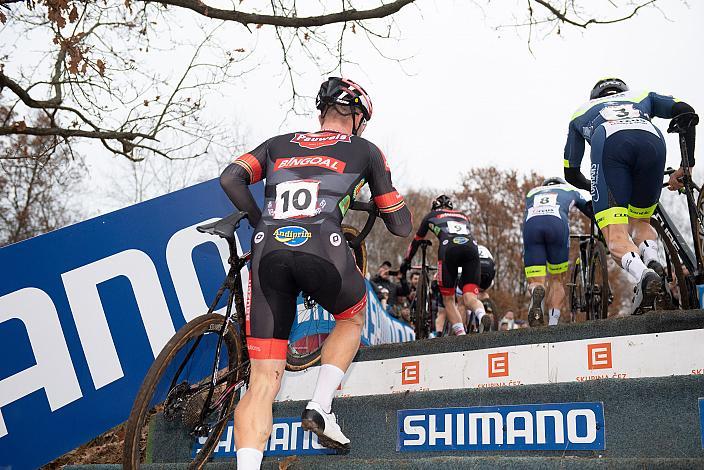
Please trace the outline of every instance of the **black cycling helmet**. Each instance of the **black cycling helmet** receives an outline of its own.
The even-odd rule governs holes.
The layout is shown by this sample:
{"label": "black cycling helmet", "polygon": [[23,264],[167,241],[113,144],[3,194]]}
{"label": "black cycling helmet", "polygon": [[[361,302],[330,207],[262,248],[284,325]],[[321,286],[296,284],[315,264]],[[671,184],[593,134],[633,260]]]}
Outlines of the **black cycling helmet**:
{"label": "black cycling helmet", "polygon": [[439,196],[433,201],[431,206],[432,210],[436,210],[442,208],[453,209],[453,204],[450,198],[444,194]]}
{"label": "black cycling helmet", "polygon": [[599,80],[593,88],[590,94],[590,100],[604,97],[609,95],[628,91],[629,89],[625,82],[618,78],[605,78],[600,80]]}
{"label": "black cycling helmet", "polygon": [[[362,87],[349,79],[337,77],[329,77],[326,81],[322,83],[316,98],[316,107],[321,113],[325,113],[328,106],[335,105],[348,106],[352,112],[356,108],[362,113],[364,121],[371,120],[373,109],[371,99]],[[358,130],[353,127],[353,135]]]}
{"label": "black cycling helmet", "polygon": [[564,178],[560,177],[552,177],[545,179],[542,184],[542,186],[547,186],[561,184],[567,184],[566,180]]}

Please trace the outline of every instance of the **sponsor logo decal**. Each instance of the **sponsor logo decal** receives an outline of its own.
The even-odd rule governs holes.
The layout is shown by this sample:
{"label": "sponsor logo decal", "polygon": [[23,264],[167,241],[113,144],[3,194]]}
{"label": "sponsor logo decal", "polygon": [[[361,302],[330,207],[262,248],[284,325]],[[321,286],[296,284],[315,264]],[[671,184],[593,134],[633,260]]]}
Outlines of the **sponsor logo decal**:
{"label": "sponsor logo decal", "polygon": [[612,360],[612,356],[611,343],[599,343],[595,344],[591,344],[587,345],[588,361],[588,370],[606,369],[610,369],[613,367]]}
{"label": "sponsor logo decal", "polygon": [[302,157],[279,158],[275,161],[274,170],[304,167],[318,167],[327,169],[339,173],[343,173],[347,163],[334,158],[325,156],[306,156]]}
{"label": "sponsor logo decal", "polygon": [[453,242],[456,244],[466,244],[469,240],[468,238],[459,236],[461,237],[457,237],[453,238]]}
{"label": "sponsor logo decal", "polygon": [[419,384],[420,379],[419,374],[419,361],[413,361],[409,362],[402,362],[402,379],[401,381],[403,385],[415,384]]}
{"label": "sponsor logo decal", "polygon": [[367,181],[363,178],[355,187],[353,191],[353,197],[356,199],[364,186],[366,182]]}
{"label": "sponsor logo decal", "polygon": [[281,227],[275,230],[273,234],[276,240],[288,246],[296,247],[304,244],[312,237],[311,233],[303,227],[295,226],[288,226],[284,227]]}
{"label": "sponsor logo decal", "polygon": [[[303,429],[300,418],[286,417],[288,418],[274,418],[271,436],[267,442],[263,452],[265,456],[311,455],[318,454],[334,454],[335,450],[326,448],[320,445],[315,434]],[[236,457],[236,450],[234,440],[234,434],[233,421],[230,421],[223,432],[220,440],[212,455],[213,460],[226,458],[231,459]],[[194,444],[191,450],[191,457],[194,458],[208,437],[203,437],[195,440]]]}
{"label": "sponsor logo decal", "polygon": [[450,451],[531,450],[539,451],[550,450],[605,450],[605,437],[603,404],[599,402],[573,403],[446,408],[399,410],[397,414],[398,436],[397,451],[403,452],[424,451]]}
{"label": "sponsor logo decal", "polygon": [[351,139],[350,135],[333,132],[321,132],[319,133],[296,133],[290,142],[298,144],[301,147],[309,149],[315,149],[327,146],[331,146],[336,144],[339,142],[351,143]]}
{"label": "sponsor logo decal", "polygon": [[591,188],[591,193],[592,201],[595,202],[599,201],[599,195],[598,188],[597,184],[598,180],[599,164],[593,163],[590,170]]}
{"label": "sponsor logo decal", "polygon": [[342,215],[344,216],[350,207],[351,201],[350,195],[346,195],[338,204],[338,206],[340,210]]}
{"label": "sponsor logo decal", "polygon": [[501,353],[488,354],[488,377],[492,378],[499,377],[505,377],[509,376],[509,365],[508,352],[503,352]]}
{"label": "sponsor logo decal", "polygon": [[447,245],[449,241],[450,240],[445,239],[447,240],[443,240],[442,244],[445,245]]}
{"label": "sponsor logo decal", "polygon": [[331,245],[335,246],[336,247],[340,245],[342,240],[342,236],[340,234],[336,233],[332,233],[329,238]]}
{"label": "sponsor logo decal", "polygon": [[255,244],[256,244],[260,243],[263,239],[264,237],[264,233],[260,231],[255,234],[254,239],[253,239]]}

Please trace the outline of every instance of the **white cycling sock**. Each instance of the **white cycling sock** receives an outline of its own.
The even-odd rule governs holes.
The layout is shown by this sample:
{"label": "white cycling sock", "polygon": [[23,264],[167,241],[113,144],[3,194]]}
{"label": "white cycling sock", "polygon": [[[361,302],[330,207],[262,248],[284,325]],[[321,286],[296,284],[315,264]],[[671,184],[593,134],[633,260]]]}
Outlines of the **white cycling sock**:
{"label": "white cycling sock", "polygon": [[550,309],[549,322],[549,326],[553,326],[558,324],[561,312],[560,313],[560,309],[555,308],[551,308],[553,309]]}
{"label": "white cycling sock", "polygon": [[658,261],[658,254],[655,242],[651,240],[644,240],[639,246],[639,251],[645,265],[647,266],[652,260]]}
{"label": "white cycling sock", "polygon": [[622,266],[629,274],[635,278],[636,282],[640,280],[643,273],[647,268],[643,262],[639,255],[634,252],[628,252],[623,256],[622,261]]}
{"label": "white cycling sock", "polygon": [[323,364],[320,368],[316,387],[311,401],[317,402],[326,413],[330,413],[332,400],[335,392],[339,386],[346,372],[331,364]]}
{"label": "white cycling sock", "polygon": [[241,448],[236,451],[237,470],[259,470],[261,466],[261,462],[263,457],[263,453],[257,449],[251,448]]}
{"label": "white cycling sock", "polygon": [[481,320],[486,314],[485,310],[482,308],[480,308],[476,310],[475,309],[474,313],[476,317],[478,322],[481,322]]}
{"label": "white cycling sock", "polygon": [[459,322],[452,325],[452,329],[454,334],[458,336],[463,335],[467,334],[466,333],[465,327],[463,323]]}

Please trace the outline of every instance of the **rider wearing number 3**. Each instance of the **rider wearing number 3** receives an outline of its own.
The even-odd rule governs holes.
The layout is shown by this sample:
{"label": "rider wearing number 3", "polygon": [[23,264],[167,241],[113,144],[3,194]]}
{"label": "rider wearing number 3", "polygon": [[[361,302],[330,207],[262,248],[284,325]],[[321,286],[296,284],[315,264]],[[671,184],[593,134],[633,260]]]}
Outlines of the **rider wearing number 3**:
{"label": "rider wearing number 3", "polygon": [[[480,271],[481,267],[477,243],[471,235],[469,218],[460,211],[453,210],[453,203],[447,195],[440,195],[433,201],[430,212],[423,219],[402,263],[401,270],[406,271],[422,240],[431,230],[438,239],[438,278],[440,291],[454,335],[466,335],[464,323],[455,303],[455,287],[461,287],[464,302],[471,310],[479,323],[481,332],[490,328],[492,319],[486,315],[483,303],[477,299],[481,275]],[[462,272],[458,285],[458,273],[460,267]]]}
{"label": "rider wearing number 3", "polygon": [[[651,307],[661,287],[662,266],[658,262],[655,244],[656,234],[649,221],[659,201],[666,154],[665,142],[660,130],[651,123],[651,116],[671,119],[681,127],[687,129],[686,137],[690,167],[694,165],[694,110],[690,105],[670,97],[647,91],[634,92],[619,78],[606,78],[597,82],[590,95],[590,100],[572,115],[564,155],[564,172],[566,180],[580,189],[590,190],[597,222],[603,233],[613,258],[637,281],[630,313],[642,311],[642,307]],[[585,148],[585,140],[591,144],[591,183],[579,172]],[[681,185],[676,179],[683,174],[681,167],[670,180],[670,190],[678,189]]]}
{"label": "rider wearing number 3", "polygon": [[[360,137],[372,115],[372,103],[363,88],[348,79],[332,77],[321,85],[316,101],[321,129],[317,132],[298,132],[274,137],[237,159],[224,170],[220,179],[224,190],[237,208],[248,213],[250,224],[255,228],[252,243],[252,259],[247,317],[247,339],[251,368],[249,388],[236,408],[234,422],[238,470],[259,469],[262,453],[272,429],[272,403],[279,390],[284,370],[289,336],[296,312],[296,298],[302,291],[335,316],[336,325],[324,344],[316,389],[302,416],[302,427],[316,433],[322,445],[344,450],[350,449],[349,440],[341,431],[331,410],[332,398],[358,349],[366,310],[366,285],[341,232],[341,222],[350,205],[364,185],[368,183],[381,217],[389,231],[398,236],[407,237],[412,229],[411,215],[403,199],[393,187],[389,168],[382,152],[372,143]],[[259,209],[247,186],[266,179],[264,210]]]}

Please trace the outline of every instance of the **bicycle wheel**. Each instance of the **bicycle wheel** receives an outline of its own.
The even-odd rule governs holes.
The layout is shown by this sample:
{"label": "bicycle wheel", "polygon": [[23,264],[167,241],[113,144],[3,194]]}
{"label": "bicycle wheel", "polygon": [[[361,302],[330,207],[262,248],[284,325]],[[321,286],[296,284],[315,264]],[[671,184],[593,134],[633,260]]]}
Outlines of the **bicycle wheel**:
{"label": "bicycle wheel", "polygon": [[692,303],[683,267],[676,250],[672,242],[665,232],[658,219],[651,218],[650,224],[655,230],[658,236],[658,250],[660,260],[665,270],[665,278],[667,298],[661,299],[656,299],[656,308],[663,309],[678,308],[683,309],[696,308],[696,301]]}
{"label": "bicycle wheel", "polygon": [[416,339],[423,339],[428,337],[427,327],[429,311],[429,280],[427,271],[424,268],[421,272],[418,287],[417,298],[417,304],[414,322],[414,326],[416,334]]}
{"label": "bicycle wheel", "polygon": [[582,312],[583,306],[584,285],[582,273],[582,268],[583,264],[580,256],[578,257],[573,265],[570,279],[569,290],[569,303],[572,322],[577,322],[578,315]]}
{"label": "bicycle wheel", "polygon": [[608,279],[608,269],[606,253],[606,249],[601,241],[595,240],[594,244],[591,251],[588,285],[589,299],[587,303],[588,309],[587,316],[588,320],[605,319],[608,317],[608,311],[610,295],[610,289]]}
{"label": "bicycle wheel", "polygon": [[[308,301],[304,301],[303,309],[297,308],[297,316],[290,334],[286,360],[286,370],[293,371],[300,371],[319,364],[324,342],[334,327],[334,317],[318,306]],[[366,247],[363,241],[353,252],[356,265],[362,274],[366,272]],[[349,241],[356,237],[360,232],[352,226],[343,225],[342,229],[345,239]]]}
{"label": "bicycle wheel", "polygon": [[[224,429],[232,415],[235,401],[239,399],[239,390],[246,382],[249,372],[240,338],[234,327],[228,327],[225,333],[219,359],[215,385],[211,399],[207,400],[211,384],[211,376],[217,342],[224,317],[216,314],[207,314],[194,319],[182,327],[166,345],[150,368],[137,395],[126,426],[123,454],[123,468],[130,470],[139,468],[140,464],[155,461],[172,462],[191,459],[195,448],[201,446],[188,468],[201,469],[219,442]],[[168,430],[169,444],[158,449],[153,448],[149,430],[155,427]],[[175,445],[176,441],[183,443],[191,443],[195,447],[184,452],[182,446]],[[208,409],[203,411],[207,401]]]}

